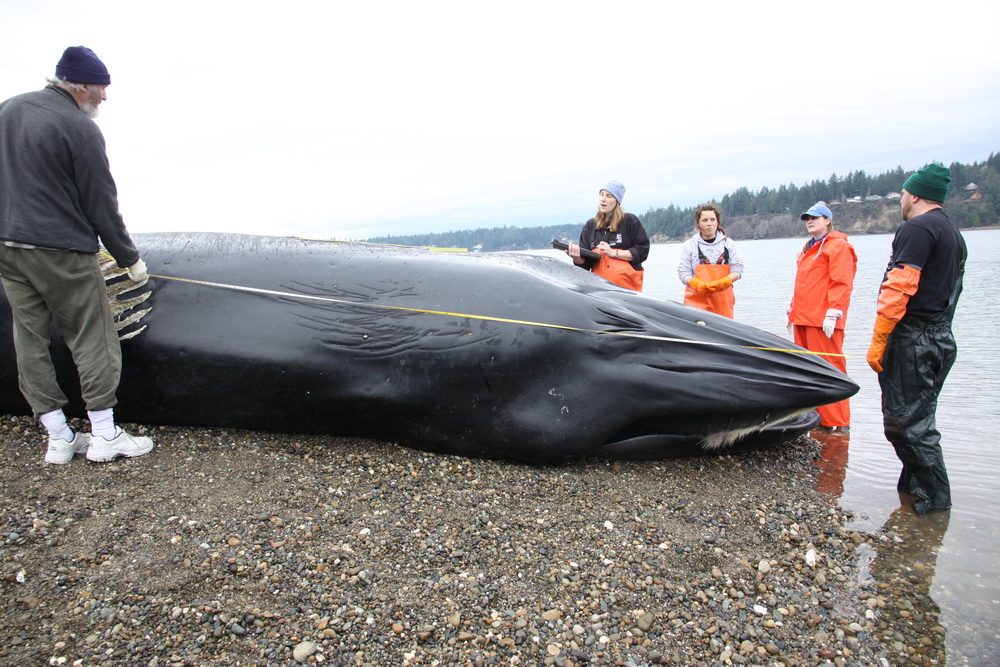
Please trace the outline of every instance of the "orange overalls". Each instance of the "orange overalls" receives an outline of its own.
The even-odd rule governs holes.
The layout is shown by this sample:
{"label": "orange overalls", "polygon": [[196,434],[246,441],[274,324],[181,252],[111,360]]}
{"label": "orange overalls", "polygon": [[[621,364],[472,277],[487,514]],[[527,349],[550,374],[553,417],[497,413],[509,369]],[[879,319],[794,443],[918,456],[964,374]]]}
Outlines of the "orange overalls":
{"label": "orange overalls", "polygon": [[[701,294],[687,285],[683,299],[686,305],[692,306],[730,318],[734,318],[735,293],[732,287],[722,291]],[[727,276],[731,273],[728,247],[724,250],[716,264],[711,264],[699,247],[698,251],[700,262],[695,268],[694,273],[695,277],[707,283]]]}
{"label": "orange overalls", "polygon": [[591,269],[592,272],[619,286],[640,292],[642,291],[644,271],[636,271],[627,260],[610,258],[607,254],[602,254]]}

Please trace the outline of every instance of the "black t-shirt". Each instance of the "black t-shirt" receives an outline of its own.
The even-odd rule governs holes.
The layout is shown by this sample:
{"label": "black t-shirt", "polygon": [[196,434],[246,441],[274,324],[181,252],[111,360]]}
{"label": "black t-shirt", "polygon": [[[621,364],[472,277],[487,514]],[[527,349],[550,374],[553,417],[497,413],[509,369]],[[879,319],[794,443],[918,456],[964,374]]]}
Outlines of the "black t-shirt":
{"label": "black t-shirt", "polygon": [[961,291],[961,284],[967,252],[967,248],[963,237],[940,207],[906,221],[897,231],[892,244],[892,252],[886,273],[898,265],[905,264],[918,269],[921,273],[917,292],[908,301],[906,310],[907,316],[926,317],[939,314],[946,311],[954,290]]}

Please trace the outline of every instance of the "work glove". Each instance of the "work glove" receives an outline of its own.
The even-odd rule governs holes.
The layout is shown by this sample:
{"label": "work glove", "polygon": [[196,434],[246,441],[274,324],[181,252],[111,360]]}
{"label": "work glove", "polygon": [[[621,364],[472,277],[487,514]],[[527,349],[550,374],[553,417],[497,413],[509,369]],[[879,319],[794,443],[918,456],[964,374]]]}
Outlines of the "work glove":
{"label": "work glove", "polygon": [[700,294],[706,294],[711,291],[707,283],[696,277],[691,277],[688,284],[690,288],[694,290]]}
{"label": "work glove", "polygon": [[733,280],[728,276],[712,281],[708,285],[709,291],[714,292],[722,291],[731,288],[733,285]]}
{"label": "work glove", "polygon": [[147,267],[143,260],[140,258],[136,263],[128,267],[127,271],[130,279],[135,282],[140,282],[147,278]]}
{"label": "work glove", "polygon": [[881,316],[877,316],[875,321],[872,339],[866,358],[869,365],[876,373],[882,373],[882,363],[888,337],[895,327],[897,322],[886,319]]}
{"label": "work glove", "polygon": [[823,331],[827,338],[831,338],[835,330],[837,321],[842,318],[843,314],[841,310],[837,309],[828,309],[824,320],[822,326]]}

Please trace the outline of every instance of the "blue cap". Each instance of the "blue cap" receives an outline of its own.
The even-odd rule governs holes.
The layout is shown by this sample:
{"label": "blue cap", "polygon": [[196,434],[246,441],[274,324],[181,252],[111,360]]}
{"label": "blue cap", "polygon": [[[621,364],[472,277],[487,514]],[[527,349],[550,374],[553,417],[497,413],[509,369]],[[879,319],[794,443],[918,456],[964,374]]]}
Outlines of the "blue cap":
{"label": "blue cap", "polygon": [[625,194],[625,187],[621,182],[612,180],[605,184],[601,189],[608,192],[613,195],[620,205],[621,204]]}
{"label": "blue cap", "polygon": [[810,208],[804,213],[800,215],[800,220],[805,220],[809,217],[824,217],[832,219],[832,212],[827,206],[821,203],[817,203]]}
{"label": "blue cap", "polygon": [[109,85],[111,81],[109,73],[105,65],[91,49],[83,46],[71,46],[66,49],[56,67],[55,74],[57,78],[70,82],[82,84],[88,84]]}

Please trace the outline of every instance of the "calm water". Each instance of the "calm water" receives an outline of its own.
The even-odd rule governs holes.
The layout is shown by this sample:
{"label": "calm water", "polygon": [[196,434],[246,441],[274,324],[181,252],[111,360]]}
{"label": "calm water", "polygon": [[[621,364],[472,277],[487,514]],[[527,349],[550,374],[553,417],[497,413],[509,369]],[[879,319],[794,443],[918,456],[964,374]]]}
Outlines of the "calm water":
{"label": "calm water", "polygon": [[[926,544],[927,553],[917,561],[896,563],[932,577],[930,595],[940,608],[940,623],[945,627],[949,665],[983,665],[1000,663],[1000,477],[1000,451],[994,438],[1000,415],[1000,356],[995,349],[1000,338],[1000,302],[997,298],[996,257],[1000,256],[1000,229],[964,232],[969,251],[964,291],[953,323],[959,349],[957,361],[945,384],[937,414],[955,504],[948,522],[922,522],[906,530],[910,542],[916,536]],[[883,434],[877,377],[864,361],[875,316],[876,295],[889,255],[892,235],[851,236],[859,261],[845,342],[849,374],[862,388],[852,399],[852,423],[849,438],[830,438],[825,444],[819,489],[839,496],[840,505],[858,516],[851,527],[870,532],[899,523],[895,485],[901,465]],[[787,338],[785,315],[795,275],[794,259],[806,237],[795,239],[736,242],[746,264],[746,276],[736,283],[735,320]],[[684,290],[675,274],[680,244],[655,244],[646,260],[645,295],[680,301]],[[886,549],[881,558],[913,558],[912,551]],[[545,251],[538,253],[570,260],[558,251]]]}

